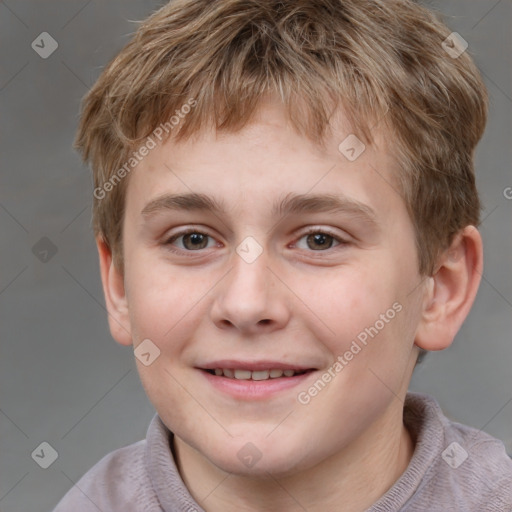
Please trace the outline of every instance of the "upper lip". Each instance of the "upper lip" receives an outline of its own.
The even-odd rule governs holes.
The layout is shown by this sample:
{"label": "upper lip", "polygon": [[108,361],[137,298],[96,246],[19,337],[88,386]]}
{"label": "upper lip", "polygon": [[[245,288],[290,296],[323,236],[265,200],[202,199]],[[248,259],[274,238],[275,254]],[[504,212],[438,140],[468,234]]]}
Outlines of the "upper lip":
{"label": "upper lip", "polygon": [[225,369],[236,369],[256,371],[271,369],[293,370],[297,371],[314,370],[311,366],[306,366],[297,364],[293,364],[276,361],[267,360],[253,361],[225,360],[220,360],[218,361],[209,362],[197,367],[204,370]]}

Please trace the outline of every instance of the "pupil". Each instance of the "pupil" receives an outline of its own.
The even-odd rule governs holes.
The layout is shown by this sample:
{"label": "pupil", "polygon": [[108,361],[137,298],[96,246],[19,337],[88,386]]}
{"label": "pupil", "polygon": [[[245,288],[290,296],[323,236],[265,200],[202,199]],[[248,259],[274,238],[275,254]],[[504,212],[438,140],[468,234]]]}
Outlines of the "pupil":
{"label": "pupil", "polygon": [[[308,242],[311,238],[317,246],[324,247],[331,247],[329,246],[331,245],[326,243],[327,238],[333,238],[329,235],[322,234],[320,233],[316,233],[318,234],[310,235],[308,238]],[[313,247],[312,247],[310,244],[310,248],[315,248]]]}
{"label": "pupil", "polygon": [[199,233],[191,233],[193,234],[189,234],[184,237],[184,240],[189,240],[194,248],[202,248],[204,247],[199,247],[200,243],[204,245],[205,237],[205,236]]}

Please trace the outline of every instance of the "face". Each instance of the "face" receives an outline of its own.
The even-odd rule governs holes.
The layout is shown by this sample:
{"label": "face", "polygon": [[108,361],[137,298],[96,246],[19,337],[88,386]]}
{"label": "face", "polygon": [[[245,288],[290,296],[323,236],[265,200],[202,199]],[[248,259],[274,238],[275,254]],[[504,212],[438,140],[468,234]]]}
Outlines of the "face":
{"label": "face", "polygon": [[270,473],[283,475],[311,467],[354,444],[359,438],[383,426],[392,414],[401,414],[402,403],[394,397],[405,394],[416,355],[414,338],[420,315],[419,277],[413,226],[393,178],[397,171],[391,154],[384,146],[385,134],[374,133],[376,143],[351,162],[337,147],[351,133],[340,114],[323,149],[295,132],[277,104],[265,103],[248,126],[234,135],[205,131],[191,141],[177,143],[171,140],[152,150],[131,174],[127,190],[125,220],[123,230],[128,331],[135,348],[143,341],[160,354],[147,366],[137,359],[142,384],[163,421],[178,438],[221,469],[239,474]]}

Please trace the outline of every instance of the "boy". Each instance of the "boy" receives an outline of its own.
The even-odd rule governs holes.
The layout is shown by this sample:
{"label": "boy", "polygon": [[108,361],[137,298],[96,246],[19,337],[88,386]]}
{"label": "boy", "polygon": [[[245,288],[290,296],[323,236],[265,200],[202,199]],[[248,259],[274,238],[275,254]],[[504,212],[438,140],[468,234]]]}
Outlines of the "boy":
{"label": "boy", "polygon": [[408,0],[216,0],[175,0],[152,15],[106,69],[86,98],[76,143],[94,170],[94,224],[111,334],[122,345],[133,345],[141,381],[157,412],[148,430],[147,439],[108,454],[71,489],[55,511],[153,511],[512,511],[512,463],[501,442],[480,431],[449,421],[431,397],[406,391],[420,353],[448,348],[474,302],[482,270],[482,241],[477,229],[480,207],[474,179],[473,153],[487,123],[486,89],[461,40],[424,8]]}

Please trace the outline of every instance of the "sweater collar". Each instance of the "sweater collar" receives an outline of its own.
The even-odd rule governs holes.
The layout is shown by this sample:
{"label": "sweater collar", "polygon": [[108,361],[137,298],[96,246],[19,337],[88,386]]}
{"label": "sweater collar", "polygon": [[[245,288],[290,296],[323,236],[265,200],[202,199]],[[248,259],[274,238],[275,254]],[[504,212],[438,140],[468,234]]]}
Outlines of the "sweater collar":
{"label": "sweater collar", "polygon": [[[404,423],[415,443],[414,453],[408,466],[396,483],[366,512],[385,512],[399,510],[414,494],[421,483],[425,484],[425,477],[428,469],[432,467],[442,448],[444,437],[443,415],[439,406],[433,398],[424,394],[409,392],[406,396],[404,410]],[[156,413],[149,425],[145,453],[146,465],[154,489],[164,512],[205,512],[192,497],[179,474],[171,449],[173,435]]]}
{"label": "sweater collar", "polygon": [[156,493],[161,506],[164,512],[206,512],[197,503],[189,492],[180,475],[171,451],[172,441],[172,434],[162,421],[160,417],[156,414],[153,418],[147,431],[145,456],[146,458],[146,465],[153,487]]}
{"label": "sweater collar", "polygon": [[445,422],[447,421],[435,399],[425,394],[408,392],[405,399],[403,421],[415,444],[413,455],[405,471],[390,489],[375,503],[366,512],[395,512],[402,509],[413,496],[421,485],[425,485],[435,472],[431,471],[437,462],[444,443]]}

